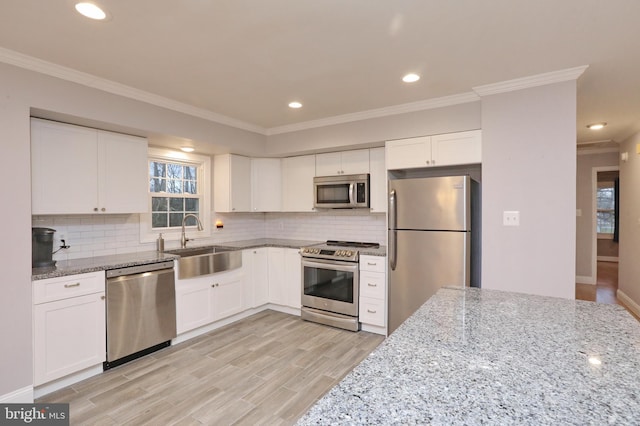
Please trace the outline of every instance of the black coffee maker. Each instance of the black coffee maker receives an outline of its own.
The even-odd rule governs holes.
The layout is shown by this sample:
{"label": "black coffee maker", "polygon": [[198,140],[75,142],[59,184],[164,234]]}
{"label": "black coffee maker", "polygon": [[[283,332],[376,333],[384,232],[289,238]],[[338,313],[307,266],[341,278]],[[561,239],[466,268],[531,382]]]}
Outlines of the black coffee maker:
{"label": "black coffee maker", "polygon": [[51,267],[55,266],[56,261],[52,260],[53,248],[53,236],[56,230],[49,228],[42,228],[34,227],[32,230],[32,268],[47,267]]}

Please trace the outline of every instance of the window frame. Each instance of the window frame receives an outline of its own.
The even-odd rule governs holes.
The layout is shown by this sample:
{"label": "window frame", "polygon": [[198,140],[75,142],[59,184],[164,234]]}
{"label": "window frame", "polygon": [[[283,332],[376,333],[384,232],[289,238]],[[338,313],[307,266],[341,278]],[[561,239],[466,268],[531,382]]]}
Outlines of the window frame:
{"label": "window frame", "polygon": [[198,214],[203,226],[203,231],[198,231],[196,226],[186,226],[190,238],[203,238],[210,237],[212,229],[211,222],[211,157],[188,153],[184,153],[168,149],[154,148],[149,148],[147,158],[147,168],[146,172],[147,180],[147,202],[148,208],[147,212],[139,215],[140,221],[140,243],[155,242],[161,232],[164,239],[168,241],[179,241],[181,238],[181,227],[176,227],[171,229],[155,230],[152,227],[152,197],[158,196],[158,193],[151,193],[149,186],[149,161],[170,162],[176,162],[183,163],[197,167],[197,193],[199,197],[199,210]]}

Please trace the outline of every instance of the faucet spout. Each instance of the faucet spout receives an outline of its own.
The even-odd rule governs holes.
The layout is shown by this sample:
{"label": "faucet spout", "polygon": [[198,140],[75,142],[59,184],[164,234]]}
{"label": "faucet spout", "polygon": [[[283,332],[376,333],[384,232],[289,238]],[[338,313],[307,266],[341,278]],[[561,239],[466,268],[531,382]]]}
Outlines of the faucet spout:
{"label": "faucet spout", "polygon": [[188,217],[192,217],[196,219],[198,231],[202,231],[204,229],[202,224],[200,220],[197,215],[190,213],[191,214],[186,214],[183,218],[182,222],[181,241],[181,248],[186,248],[186,243],[190,240],[186,237],[185,232],[185,224],[186,220]]}

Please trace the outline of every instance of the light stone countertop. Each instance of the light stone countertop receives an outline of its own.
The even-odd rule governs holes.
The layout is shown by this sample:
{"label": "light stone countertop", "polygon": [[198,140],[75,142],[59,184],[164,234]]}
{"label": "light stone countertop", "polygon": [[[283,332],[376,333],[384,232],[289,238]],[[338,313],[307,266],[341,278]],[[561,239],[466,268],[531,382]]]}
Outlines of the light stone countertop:
{"label": "light stone countertop", "polygon": [[299,420],[298,425],[420,424],[425,425],[513,424],[522,425],[571,425],[640,424],[640,324],[621,306],[478,289],[442,288]]}
{"label": "light stone countertop", "polygon": [[[75,259],[64,261],[58,261],[54,267],[36,268],[32,269],[32,281],[111,269],[155,263],[178,258],[178,255],[153,251],[147,251],[95,257]],[[299,248],[322,243],[322,241],[295,240],[285,239],[262,238],[249,240],[233,241],[216,244],[207,244],[200,247],[214,246],[235,250],[240,250],[263,247]],[[383,246],[381,249],[365,249],[369,255],[374,251],[383,257],[386,253]],[[188,248],[199,248],[196,244]]]}

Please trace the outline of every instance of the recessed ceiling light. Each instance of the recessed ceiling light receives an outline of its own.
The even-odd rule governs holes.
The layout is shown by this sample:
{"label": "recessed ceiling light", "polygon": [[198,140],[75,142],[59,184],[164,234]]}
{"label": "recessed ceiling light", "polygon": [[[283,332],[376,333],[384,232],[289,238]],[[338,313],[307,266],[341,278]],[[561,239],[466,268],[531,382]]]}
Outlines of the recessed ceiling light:
{"label": "recessed ceiling light", "polygon": [[187,153],[194,152],[195,148],[190,146],[182,146],[180,149],[184,152],[189,152]]}
{"label": "recessed ceiling light", "polygon": [[420,76],[416,74],[412,73],[405,75],[402,79],[404,82],[408,83],[412,83],[418,81],[420,78]]}
{"label": "recessed ceiling light", "polygon": [[300,102],[294,101],[292,103],[291,101],[288,105],[290,108],[297,109],[302,107],[302,104]]}
{"label": "recessed ceiling light", "polygon": [[105,12],[99,7],[96,4],[88,2],[82,2],[75,5],[75,9],[82,15],[91,19],[98,20],[104,20],[107,16]]}
{"label": "recessed ceiling light", "polygon": [[606,126],[608,124],[605,122],[601,122],[599,123],[594,123],[586,126],[588,129],[593,130],[599,130]]}

